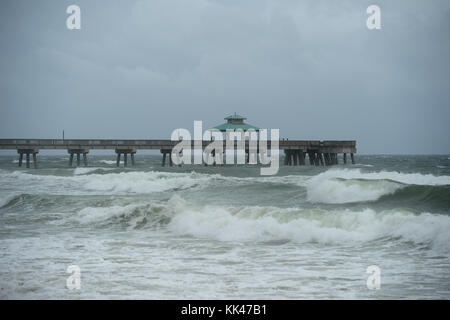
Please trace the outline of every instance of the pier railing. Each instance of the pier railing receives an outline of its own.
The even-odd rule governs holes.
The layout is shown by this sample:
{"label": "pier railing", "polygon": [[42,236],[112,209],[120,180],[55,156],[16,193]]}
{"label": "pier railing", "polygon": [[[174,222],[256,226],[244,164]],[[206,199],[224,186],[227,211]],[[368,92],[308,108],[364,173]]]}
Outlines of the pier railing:
{"label": "pier railing", "polygon": [[[103,139],[16,139],[0,139],[0,149],[19,149],[29,147],[43,149],[65,149],[75,147],[80,147],[92,149],[114,149],[118,147],[127,147],[139,149],[152,149],[173,148],[179,141],[163,140],[164,139],[143,140],[125,140]],[[343,148],[356,149],[356,141],[321,140],[279,140],[279,149],[317,148]],[[201,144],[204,146],[210,143],[210,141],[201,141]],[[197,143],[192,140],[192,147]],[[268,146],[270,148],[270,140],[267,140]],[[248,140],[245,144],[248,145]]]}
{"label": "pier railing", "polygon": [[[160,139],[152,139],[148,140],[142,139],[122,139],[118,140],[114,139],[0,139],[0,149],[16,149],[19,154],[19,167],[22,163],[23,155],[25,155],[27,167],[29,167],[30,159],[31,154],[33,157],[35,167],[37,167],[37,154],[40,149],[66,149],[70,155],[69,165],[71,165],[75,154],[77,157],[77,165],[80,165],[80,159],[82,154],[84,163],[87,167],[87,155],[91,149],[114,149],[117,155],[117,165],[119,165],[121,155],[124,155],[124,165],[127,166],[127,155],[131,155],[131,161],[134,166],[134,156],[137,149],[149,149],[160,150],[163,155],[163,165],[165,165],[166,155],[171,153],[172,150],[179,141],[175,141]],[[356,141],[352,140],[343,141],[339,140],[294,140],[282,139],[278,141],[278,149],[283,150],[285,154],[284,165],[304,165],[306,155],[308,155],[310,164],[315,165],[330,165],[338,163],[338,154],[343,154],[343,162],[347,163],[347,153],[351,155],[352,163],[354,163],[354,153],[356,153]],[[212,141],[192,141],[190,146],[194,149],[201,145],[203,150]],[[244,147],[248,159],[249,149],[249,140],[244,143]],[[267,149],[271,149],[271,141],[267,140]],[[226,142],[224,139],[223,144],[223,149],[226,150]],[[235,147],[238,148],[238,142],[234,141]]]}

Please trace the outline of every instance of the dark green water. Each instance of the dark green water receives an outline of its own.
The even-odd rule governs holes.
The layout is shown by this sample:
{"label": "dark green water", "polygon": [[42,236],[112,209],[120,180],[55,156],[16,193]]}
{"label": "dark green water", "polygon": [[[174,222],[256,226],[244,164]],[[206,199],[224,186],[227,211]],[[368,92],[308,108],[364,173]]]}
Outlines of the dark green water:
{"label": "dark green water", "polygon": [[[39,170],[17,168],[17,156],[0,156],[0,298],[9,298],[249,298],[256,299],[341,298],[385,299],[450,298],[450,156],[357,156],[357,165],[340,165],[332,167],[282,166],[277,176],[260,176],[258,166],[205,166],[160,167],[161,156],[144,156],[137,154],[136,167],[116,168],[114,156],[89,156],[89,168],[68,168],[68,155],[54,156],[39,156]],[[81,289],[70,291],[66,287],[68,265],[78,265],[81,269]],[[381,269],[381,286],[379,290],[368,290],[366,268],[375,264]]]}

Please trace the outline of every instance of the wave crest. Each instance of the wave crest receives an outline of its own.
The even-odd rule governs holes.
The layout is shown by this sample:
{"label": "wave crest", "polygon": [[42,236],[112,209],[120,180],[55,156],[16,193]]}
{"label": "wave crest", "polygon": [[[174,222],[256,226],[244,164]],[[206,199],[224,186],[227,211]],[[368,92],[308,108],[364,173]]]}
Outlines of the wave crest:
{"label": "wave crest", "polygon": [[307,201],[314,203],[341,204],[358,202],[375,201],[384,196],[396,193],[397,191],[410,185],[431,186],[443,186],[450,185],[450,177],[446,176],[436,176],[429,174],[418,174],[420,173],[409,174],[383,171],[379,172],[363,172],[358,169],[343,169],[339,170],[329,170],[311,178],[307,183]]}
{"label": "wave crest", "polygon": [[450,252],[450,216],[427,213],[417,214],[400,209],[377,212],[371,209],[357,210],[331,210],[245,206],[195,205],[175,195],[168,202],[159,203],[105,207],[90,207],[79,211],[73,219],[83,224],[116,226],[121,224],[131,228],[151,228],[164,226],[173,233],[184,236],[190,236],[221,241],[287,241],[299,243],[341,244],[353,242],[364,242],[385,239],[392,241],[410,242],[427,245],[445,252]]}

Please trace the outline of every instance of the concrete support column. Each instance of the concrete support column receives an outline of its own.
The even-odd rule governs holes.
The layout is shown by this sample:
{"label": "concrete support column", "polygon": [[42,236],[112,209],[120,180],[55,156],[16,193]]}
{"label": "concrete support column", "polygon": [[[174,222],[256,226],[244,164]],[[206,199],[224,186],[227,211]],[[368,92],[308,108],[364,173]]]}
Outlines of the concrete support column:
{"label": "concrete support column", "polygon": [[335,160],[336,154],[334,153],[330,153],[330,163],[331,165],[335,165]]}
{"label": "concrete support column", "polygon": [[293,165],[296,166],[298,165],[298,150],[293,150],[293,158],[294,162],[293,160]]}
{"label": "concrete support column", "polygon": [[[122,153],[123,155],[124,163],[124,167],[127,167],[128,163],[128,154],[131,154],[132,164],[133,166],[134,164],[134,154],[136,153],[136,149],[134,148],[129,148],[124,147],[120,148],[116,148],[115,151],[117,155],[117,160],[116,164],[118,168],[120,165],[120,160]],[[163,151],[162,149],[161,152]]]}
{"label": "concrete support column", "polygon": [[351,153],[351,158],[352,164],[356,164],[355,163],[354,153]]}
{"label": "concrete support column", "polygon": [[[182,159],[183,155],[183,151],[180,151],[178,154],[179,158]],[[182,162],[178,164],[178,167],[182,167]],[[216,165],[215,161],[214,164],[215,165]]]}
{"label": "concrete support column", "polygon": [[285,149],[284,152],[285,153],[284,164],[285,166],[288,165],[288,156],[289,150]]}
{"label": "concrete support column", "polygon": [[302,149],[299,153],[299,157],[300,163],[301,165],[305,165],[306,164],[305,160],[306,154]]}
{"label": "concrete support column", "polygon": [[26,153],[26,168],[30,168],[30,153]]}
{"label": "concrete support column", "polygon": [[346,164],[347,164],[347,153],[344,153],[343,156],[343,163]]}
{"label": "concrete support column", "polygon": [[310,151],[308,153],[310,165],[314,165],[314,153]]}
{"label": "concrete support column", "polygon": [[314,152],[314,164],[315,166],[319,166],[320,165],[319,160],[319,156],[317,152]]}
{"label": "concrete support column", "polygon": [[318,155],[321,167],[322,166],[324,166],[324,162],[323,155],[320,151],[318,154]]}
{"label": "concrete support column", "polygon": [[166,163],[166,159],[168,155],[169,158],[169,165],[172,166],[173,166],[172,157],[171,159],[171,154],[172,150],[170,149],[160,149],[160,153],[161,152],[163,156],[162,161],[162,167],[164,167]]}
{"label": "concrete support column", "polygon": [[161,151],[162,155],[163,153],[162,163],[162,167],[166,166],[165,165],[166,157],[167,153],[162,150]]}
{"label": "concrete support column", "polygon": [[29,148],[27,149],[17,149],[17,151],[19,155],[19,162],[18,166],[21,167],[23,162],[23,156],[25,153],[26,161],[26,168],[30,168],[30,154],[34,155],[33,156],[33,160],[34,168],[38,169],[37,168],[37,153],[40,151],[36,148]]}
{"label": "concrete support column", "polygon": [[120,165],[121,153],[117,153],[116,162],[116,166],[119,167]]}
{"label": "concrete support column", "polygon": [[70,154],[69,161],[69,166],[71,167],[73,163],[73,160],[75,153],[77,157],[77,166],[80,166],[81,159],[81,155],[83,155],[83,161],[85,166],[87,166],[87,153],[89,153],[89,149],[87,148],[76,148],[72,149],[68,149],[68,153]]}
{"label": "concrete support column", "polygon": [[38,166],[37,161],[37,153],[35,152],[33,152],[33,161],[34,167],[36,170]]}

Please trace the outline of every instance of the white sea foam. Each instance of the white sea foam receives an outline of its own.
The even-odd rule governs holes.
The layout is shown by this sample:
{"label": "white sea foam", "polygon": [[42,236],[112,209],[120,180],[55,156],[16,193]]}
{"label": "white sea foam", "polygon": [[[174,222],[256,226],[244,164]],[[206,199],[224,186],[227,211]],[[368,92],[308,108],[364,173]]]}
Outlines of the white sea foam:
{"label": "white sea foam", "polygon": [[[251,181],[267,183],[288,184],[296,185],[301,186],[305,186],[307,182],[310,178],[310,176],[302,175],[288,175],[284,176],[280,176],[260,177],[252,178]],[[240,179],[250,181],[248,180],[248,178],[238,178]]]}
{"label": "white sea foam", "polygon": [[[442,252],[450,253],[450,216],[424,213],[418,215],[404,210],[389,210],[377,212],[371,209],[357,210],[328,210],[293,208],[285,208],[250,206],[239,206],[194,205],[177,196],[173,196],[168,202],[156,204],[129,204],[124,206],[98,207],[90,207],[77,212],[74,219],[83,224],[100,223],[107,221],[115,223],[121,221],[127,223],[132,228],[145,221],[159,221],[152,216],[161,215],[170,219],[166,227],[173,233],[223,241],[262,241],[285,240],[299,243],[346,244],[354,242],[366,242],[388,237],[393,241],[409,242],[428,245]],[[160,206],[161,210],[154,210],[155,206]]]}
{"label": "white sea foam", "polygon": [[210,176],[206,175],[201,175],[193,173],[172,173],[150,172],[123,172],[100,175],[93,175],[85,176],[83,181],[83,187],[85,190],[98,191],[106,191],[114,193],[144,193],[159,192],[174,189],[184,189],[194,187],[204,187],[210,179]]}
{"label": "white sea foam", "polygon": [[12,199],[18,195],[14,193],[15,194],[0,194],[0,208],[4,206],[9,203]]}
{"label": "white sea foam", "polygon": [[116,161],[114,160],[99,160],[100,163],[109,164],[107,165],[112,165],[116,164]]}
{"label": "white sea foam", "polygon": [[93,167],[78,167],[74,169],[74,175],[81,175],[85,174],[99,170],[104,171],[108,171],[113,169],[111,168]]}
{"label": "white sea foam", "polygon": [[318,175],[308,182],[307,189],[307,199],[309,202],[316,203],[339,204],[356,202],[373,201],[378,199],[382,196],[389,194],[391,194],[404,185],[385,180],[371,181],[345,180],[334,180],[336,179]]}
{"label": "white sea foam", "polygon": [[96,222],[100,222],[105,221],[112,218],[121,216],[126,217],[130,216],[134,210],[139,206],[135,205],[127,205],[125,206],[98,207],[88,207],[83,209],[78,212],[74,219],[75,220],[83,224],[88,224]]}
{"label": "white sea foam", "polygon": [[99,168],[77,168],[74,176],[39,175],[16,171],[7,173],[1,172],[1,179],[6,182],[19,185],[24,190],[23,181],[27,182],[26,187],[31,189],[26,192],[33,190],[33,193],[43,190],[57,194],[83,194],[87,193],[100,194],[119,194],[134,193],[141,194],[171,190],[177,190],[195,187],[199,188],[203,188],[208,186],[210,182],[216,179],[223,179],[222,176],[213,174],[181,173],[155,172],[156,171],[140,172],[135,171],[129,172],[111,173],[99,174],[95,173],[87,175],[86,173]]}
{"label": "white sea foam", "polygon": [[341,243],[357,241],[364,242],[386,237],[398,238],[402,241],[431,244],[435,248],[446,251],[450,251],[450,216],[425,213],[418,215],[401,210],[377,212],[371,209],[367,209],[359,211],[343,210],[333,210],[329,211],[294,208],[285,208],[248,206],[240,207],[204,206],[192,206],[179,197],[173,197],[167,204],[174,213],[168,226],[170,230],[176,233],[209,238],[225,241],[242,241],[290,240],[296,242]]}
{"label": "white sea foam", "polygon": [[240,241],[251,240],[258,241],[286,239],[298,242],[339,243],[358,241],[368,241],[386,237],[393,237],[405,241],[430,244],[437,249],[449,251],[450,247],[450,217],[443,215],[437,215],[426,213],[416,215],[409,212],[395,211],[387,211],[378,213],[370,209],[359,211],[344,210],[340,211],[316,211],[297,209],[287,209],[260,207],[227,208],[223,207],[206,206],[199,209],[187,208],[177,210],[177,214],[173,217],[169,225],[170,229],[177,233],[228,241]]}
{"label": "white sea foam", "polygon": [[425,185],[446,185],[450,184],[450,176],[436,176],[431,174],[411,173],[404,173],[393,171],[367,172],[363,172],[359,169],[342,169],[332,170],[334,169],[326,171],[325,173],[338,177],[346,179],[363,179],[378,180],[382,179],[396,181],[404,184]]}
{"label": "white sea foam", "polygon": [[382,196],[391,194],[400,188],[410,184],[421,185],[445,185],[450,184],[450,176],[436,176],[429,174],[424,174],[414,173],[408,174],[404,173],[383,171],[379,172],[363,172],[359,169],[332,169],[311,178],[307,183],[307,200],[314,203],[322,203],[337,204],[377,200]]}

